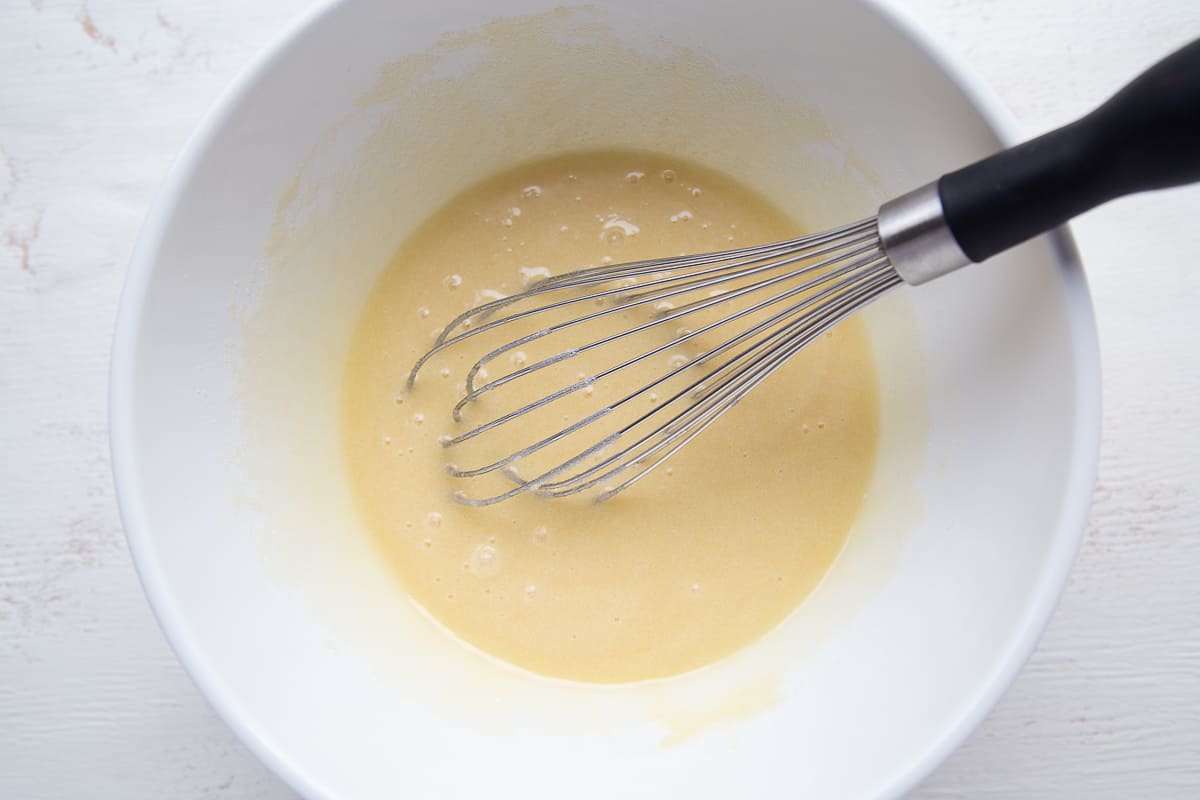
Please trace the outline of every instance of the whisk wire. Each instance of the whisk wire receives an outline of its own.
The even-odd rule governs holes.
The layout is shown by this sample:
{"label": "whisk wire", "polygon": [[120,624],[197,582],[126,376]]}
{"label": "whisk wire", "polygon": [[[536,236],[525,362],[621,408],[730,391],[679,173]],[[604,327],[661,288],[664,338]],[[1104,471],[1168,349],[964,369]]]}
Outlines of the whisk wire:
{"label": "whisk wire", "polygon": [[[486,497],[472,498],[458,491],[455,499],[469,505],[490,505],[529,491],[548,497],[563,497],[602,487],[598,499],[607,499],[636,483],[694,439],[804,347],[863,305],[903,282],[880,247],[876,219],[870,218],[819,234],[778,243],[705,254],[590,268],[539,280],[523,292],[483,304],[456,317],[410,371],[409,386],[430,357],[511,325],[534,324],[541,314],[549,317],[548,323],[483,353],[468,370],[464,393],[452,410],[454,420],[461,421],[463,410],[483,396],[556,367],[583,354],[604,349],[703,312],[731,310],[605,366],[480,423],[443,442],[450,448],[530,416],[570,395],[597,386],[657,356],[723,329],[731,333],[702,352],[643,380],[607,404],[479,467],[446,467],[455,478],[474,478],[498,472],[514,485]],[[555,352],[478,385],[486,366],[505,353],[614,316],[619,318],[651,305],[651,318]],[[526,479],[518,467],[540,451],[569,445],[568,457]],[[641,396],[649,396],[655,407],[631,415],[615,413]],[[563,319],[577,305],[598,302],[606,307]],[[669,304],[706,292],[705,296],[675,306]],[[591,430],[598,431],[592,441],[576,440]],[[653,392],[667,388],[666,397],[659,403]]]}

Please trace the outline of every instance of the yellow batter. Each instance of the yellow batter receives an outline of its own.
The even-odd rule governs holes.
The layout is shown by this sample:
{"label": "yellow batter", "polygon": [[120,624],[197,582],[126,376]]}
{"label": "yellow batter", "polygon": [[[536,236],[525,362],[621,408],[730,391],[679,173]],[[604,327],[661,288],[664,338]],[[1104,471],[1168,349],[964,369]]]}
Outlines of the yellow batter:
{"label": "yellow batter", "polygon": [[[470,361],[450,358],[430,364],[411,393],[404,388],[408,370],[448,320],[482,301],[519,290],[532,278],[587,266],[776,241],[800,233],[795,223],[755,194],[722,175],[679,159],[639,152],[605,151],[569,155],[520,166],[469,188],[436,213],[402,246],[370,297],[351,349],[343,395],[343,432],[349,474],[361,512],[409,594],[455,635],[487,653],[543,676],[595,682],[626,682],[674,675],[709,664],[752,642],[783,620],[813,589],[840,550],[867,488],[877,445],[877,389],[867,334],[854,318],[818,340],[669,462],[634,487],[602,505],[580,499],[548,500],[527,494],[488,508],[466,508],[451,499],[465,484],[446,475],[447,454],[438,437],[463,431],[449,419]],[[517,425],[509,441],[527,445],[530,433]]]}

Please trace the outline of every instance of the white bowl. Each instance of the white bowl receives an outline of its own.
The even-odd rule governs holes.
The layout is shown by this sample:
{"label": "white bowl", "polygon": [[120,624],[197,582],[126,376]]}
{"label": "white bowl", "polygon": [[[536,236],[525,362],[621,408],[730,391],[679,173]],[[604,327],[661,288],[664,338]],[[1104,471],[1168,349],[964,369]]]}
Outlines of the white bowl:
{"label": "white bowl", "polygon": [[709,668],[661,682],[605,687],[552,682],[497,663],[451,639],[407,600],[361,531],[344,484],[335,422],[342,363],[359,307],[392,250],[418,222],[460,188],[520,159],[580,147],[623,144],[686,155],[738,176],[817,229],[872,213],[878,202],[997,148],[1004,138],[995,108],[964,74],[881,12],[844,2],[700,4],[692,0],[607,0],[556,11],[560,0],[507,0],[503,20],[486,0],[429,3],[347,0],[311,14],[294,26],[236,82],[187,148],[148,219],[131,266],[114,344],[111,403],[114,468],[128,539],[149,598],[180,658],[211,702],[248,745],[299,792],[312,797],[472,796],[575,797],[891,797],[916,785],[979,723],[1027,658],[1057,599],[1079,542],[1094,474],[1099,426],[1097,352],[1085,284],[1065,232],[920,289],[896,292],[867,313],[881,370],[883,413],[880,461],[861,517],[830,575],[798,611],[762,641]]}

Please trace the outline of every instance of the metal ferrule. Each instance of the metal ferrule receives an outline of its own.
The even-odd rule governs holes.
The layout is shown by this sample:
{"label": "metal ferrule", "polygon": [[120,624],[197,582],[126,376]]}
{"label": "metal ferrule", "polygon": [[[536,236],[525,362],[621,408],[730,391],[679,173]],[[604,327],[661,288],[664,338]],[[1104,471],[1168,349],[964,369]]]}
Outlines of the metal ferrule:
{"label": "metal ferrule", "polygon": [[919,285],[970,264],[946,223],[936,181],[898,197],[882,205],[878,214],[878,232],[883,249],[895,270],[905,282],[911,285]]}

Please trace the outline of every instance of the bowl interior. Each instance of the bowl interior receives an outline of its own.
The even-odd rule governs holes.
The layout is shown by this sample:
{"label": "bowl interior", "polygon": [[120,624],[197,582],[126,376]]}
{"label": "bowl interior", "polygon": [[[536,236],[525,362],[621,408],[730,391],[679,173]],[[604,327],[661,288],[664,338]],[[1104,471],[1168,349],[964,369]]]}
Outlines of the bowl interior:
{"label": "bowl interior", "polygon": [[920,289],[897,291],[867,312],[882,377],[882,453],[864,511],[833,571],[798,612],[761,642],[715,666],[668,681],[617,687],[576,686],[525,675],[457,644],[410,603],[376,557],[351,505],[342,472],[336,419],[341,370],[358,310],[391,252],[423,218],[467,184],[526,158],[593,146],[639,147],[682,155],[736,175],[816,230],[872,214],[879,202],[993,150],[999,142],[981,114],[945,71],[881,14],[856,5],[745,0],[732,20],[724,7],[672,0],[652,4],[611,0],[573,9],[547,0],[510,0],[503,19],[483,0],[411,5],[357,0],[337,4],[298,25],[238,83],[193,142],[149,221],[132,267],[114,350],[113,439],[118,488],[129,538],[150,598],[181,658],[218,709],[259,755],[304,793],[339,797],[454,796],[519,789],[529,796],[731,796],[869,796],[898,794],[930,770],[989,708],[1028,654],[1060,590],[1081,530],[1096,443],[1095,359],[1085,290],[1068,252],[1043,240]]}

